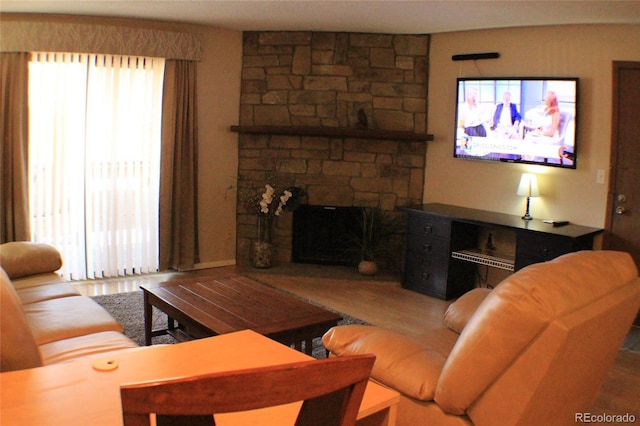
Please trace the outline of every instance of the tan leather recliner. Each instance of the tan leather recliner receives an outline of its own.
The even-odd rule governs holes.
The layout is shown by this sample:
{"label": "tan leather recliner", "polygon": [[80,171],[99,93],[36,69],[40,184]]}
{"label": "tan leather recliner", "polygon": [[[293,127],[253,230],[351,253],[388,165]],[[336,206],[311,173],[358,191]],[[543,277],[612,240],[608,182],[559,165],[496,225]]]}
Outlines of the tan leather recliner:
{"label": "tan leather recliner", "polygon": [[398,425],[570,425],[576,423],[576,413],[583,413],[589,409],[640,307],[640,281],[634,261],[627,253],[607,251],[585,251],[565,255],[548,262],[529,266],[508,277],[493,290],[477,289],[463,296],[448,308],[442,327],[436,327],[417,339],[377,327],[352,325],[333,327],[323,338],[324,345],[335,356],[373,352],[377,357],[372,374],[373,378],[402,393],[398,414]]}

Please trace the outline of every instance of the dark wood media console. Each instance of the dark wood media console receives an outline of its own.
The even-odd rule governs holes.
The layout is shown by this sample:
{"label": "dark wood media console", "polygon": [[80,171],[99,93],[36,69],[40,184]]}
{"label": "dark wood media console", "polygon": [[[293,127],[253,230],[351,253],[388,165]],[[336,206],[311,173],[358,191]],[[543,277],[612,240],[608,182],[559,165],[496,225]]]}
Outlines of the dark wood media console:
{"label": "dark wood media console", "polygon": [[[594,237],[604,230],[571,224],[555,227],[538,219],[527,221],[518,216],[442,204],[425,204],[420,206],[400,209],[408,214],[407,247],[402,285],[408,289],[444,300],[455,298],[475,287],[476,266],[480,264],[512,271],[516,271],[528,265],[546,261],[570,252],[593,249]],[[509,229],[514,231],[516,244],[515,253],[505,255],[485,252],[478,249],[480,229],[484,227]]]}

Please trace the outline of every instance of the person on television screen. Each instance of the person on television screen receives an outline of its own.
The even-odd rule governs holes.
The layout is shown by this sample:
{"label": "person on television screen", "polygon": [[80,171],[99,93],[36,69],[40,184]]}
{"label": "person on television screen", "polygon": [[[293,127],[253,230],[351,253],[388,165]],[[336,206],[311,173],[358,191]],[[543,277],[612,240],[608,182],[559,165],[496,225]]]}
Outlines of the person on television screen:
{"label": "person on television screen", "polygon": [[478,89],[474,87],[470,87],[467,91],[466,101],[460,108],[458,118],[458,123],[459,127],[463,128],[466,135],[471,136],[475,136],[486,137],[487,135],[481,115],[481,111],[477,103]]}
{"label": "person on television screen", "polygon": [[544,113],[539,122],[536,122],[533,128],[534,132],[534,136],[541,136],[551,138],[557,138],[559,135],[560,117],[560,113],[557,96],[554,91],[548,91],[545,97],[545,102]]}
{"label": "person on television screen", "polygon": [[[532,130],[525,135],[525,140],[539,145],[555,145],[559,144],[560,113],[558,101],[556,93],[552,91],[548,91],[545,97],[545,104],[543,114],[533,123],[524,124],[526,128]],[[542,161],[545,158],[557,158],[556,154],[552,155],[538,155],[533,157],[527,156],[523,156],[524,160]]]}
{"label": "person on television screen", "polygon": [[503,102],[497,105],[493,117],[493,123],[491,130],[496,130],[496,136],[506,138],[517,139],[521,137],[520,128],[521,116],[517,109],[516,105],[511,103],[511,93],[506,90],[503,94]]}

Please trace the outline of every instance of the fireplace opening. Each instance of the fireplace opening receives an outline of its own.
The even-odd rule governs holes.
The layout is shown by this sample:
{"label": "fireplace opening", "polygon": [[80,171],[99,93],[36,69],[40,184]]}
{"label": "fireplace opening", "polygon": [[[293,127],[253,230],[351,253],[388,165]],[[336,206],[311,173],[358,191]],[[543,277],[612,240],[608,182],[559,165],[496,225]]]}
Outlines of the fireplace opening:
{"label": "fireplace opening", "polygon": [[361,213],[360,207],[348,207],[301,205],[293,214],[292,247],[292,261],[298,263],[351,266],[354,262],[349,257],[347,250],[349,237],[357,230]]}

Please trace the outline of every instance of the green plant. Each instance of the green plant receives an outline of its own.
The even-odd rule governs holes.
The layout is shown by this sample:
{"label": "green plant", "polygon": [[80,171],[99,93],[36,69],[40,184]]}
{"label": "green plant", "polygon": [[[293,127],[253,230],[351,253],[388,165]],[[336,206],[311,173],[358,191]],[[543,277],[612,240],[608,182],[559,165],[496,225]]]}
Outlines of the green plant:
{"label": "green plant", "polygon": [[349,251],[354,259],[355,263],[362,261],[374,261],[379,258],[386,255],[390,252],[390,237],[397,232],[398,226],[398,218],[393,216],[391,212],[385,211],[379,207],[362,207],[361,214],[358,223],[358,228],[351,236],[348,243]]}

